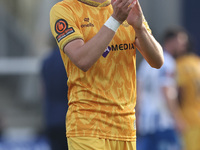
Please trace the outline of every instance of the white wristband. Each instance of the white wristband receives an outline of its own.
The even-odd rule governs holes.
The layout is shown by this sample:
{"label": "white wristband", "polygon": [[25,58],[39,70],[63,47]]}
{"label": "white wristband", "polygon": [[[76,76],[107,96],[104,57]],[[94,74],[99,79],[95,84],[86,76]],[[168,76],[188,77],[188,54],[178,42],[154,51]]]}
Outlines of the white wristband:
{"label": "white wristband", "polygon": [[104,25],[115,32],[116,32],[120,25],[120,23],[115,19],[114,19],[111,15],[110,18],[106,21]]}

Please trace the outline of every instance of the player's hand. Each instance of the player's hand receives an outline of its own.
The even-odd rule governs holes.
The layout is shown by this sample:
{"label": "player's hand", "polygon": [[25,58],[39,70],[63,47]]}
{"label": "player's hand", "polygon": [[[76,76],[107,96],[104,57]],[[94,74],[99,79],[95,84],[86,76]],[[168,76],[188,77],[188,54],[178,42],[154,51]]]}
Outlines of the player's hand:
{"label": "player's hand", "polygon": [[143,19],[143,13],[140,5],[138,0],[135,0],[135,4],[131,10],[130,11],[127,18],[127,22],[131,25],[132,25],[134,29],[140,29],[142,27]]}
{"label": "player's hand", "polygon": [[111,3],[113,7],[113,12],[112,17],[116,19],[119,23],[123,23],[126,20],[129,13],[135,4],[135,3],[133,2],[137,0],[111,0]]}

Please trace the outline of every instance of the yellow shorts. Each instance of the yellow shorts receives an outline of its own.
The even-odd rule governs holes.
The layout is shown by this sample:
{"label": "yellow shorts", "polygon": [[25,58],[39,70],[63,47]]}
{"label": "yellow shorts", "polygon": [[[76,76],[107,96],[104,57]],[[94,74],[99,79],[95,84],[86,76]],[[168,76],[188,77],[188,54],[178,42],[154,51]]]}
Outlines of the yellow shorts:
{"label": "yellow shorts", "polygon": [[106,139],[102,139],[89,137],[69,137],[67,138],[68,144],[68,149],[71,150],[136,150],[136,142],[134,141],[119,141]]}

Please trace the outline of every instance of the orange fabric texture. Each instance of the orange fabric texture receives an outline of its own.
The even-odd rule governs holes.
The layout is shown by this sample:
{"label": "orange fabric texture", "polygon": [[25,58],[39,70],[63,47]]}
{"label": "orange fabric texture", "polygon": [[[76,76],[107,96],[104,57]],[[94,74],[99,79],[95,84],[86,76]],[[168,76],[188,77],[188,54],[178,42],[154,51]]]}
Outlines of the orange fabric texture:
{"label": "orange fabric texture", "polygon": [[190,55],[181,56],[181,57],[177,59],[177,72],[178,76],[177,76],[179,88],[180,86],[182,91],[181,102],[181,110],[184,118],[187,124],[188,125],[186,129],[184,130],[183,135],[184,146],[186,150],[199,150],[200,148],[200,142],[199,144],[200,138],[200,58],[197,56],[192,54]]}
{"label": "orange fabric texture", "polygon": [[136,150],[136,142],[132,141],[119,141],[104,139],[95,138],[85,137],[71,137],[67,139],[68,141],[68,149],[71,150],[104,150]]}
{"label": "orange fabric texture", "polygon": [[[51,9],[50,16],[50,20],[51,30],[60,48],[61,54],[68,76],[68,101],[69,106],[66,121],[67,137],[85,136],[90,137],[95,137],[109,139],[132,141],[136,141],[135,115],[136,95],[136,49],[134,45],[135,37],[134,29],[125,22],[120,26],[109,46],[95,64],[86,72],[84,72],[74,65],[63,51],[63,47],[69,42],[75,39],[83,39],[85,43],[96,34],[111,15],[113,11],[112,7],[109,1],[104,2],[102,4],[88,0],[83,0],[79,1],[73,0],[65,0],[58,3]],[[144,22],[148,29],[150,30],[146,22]]]}
{"label": "orange fabric texture", "polygon": [[181,107],[182,111],[183,114],[189,126],[199,126],[200,129],[200,58],[197,56],[193,55],[189,55],[187,56],[183,56],[179,58],[178,58],[177,62],[178,86],[181,87],[182,91]]}

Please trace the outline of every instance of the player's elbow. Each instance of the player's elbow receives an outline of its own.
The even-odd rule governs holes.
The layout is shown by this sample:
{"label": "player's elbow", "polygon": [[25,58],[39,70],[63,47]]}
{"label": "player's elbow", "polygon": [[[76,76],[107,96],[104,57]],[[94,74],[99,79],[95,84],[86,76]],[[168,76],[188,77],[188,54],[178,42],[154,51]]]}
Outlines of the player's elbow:
{"label": "player's elbow", "polygon": [[151,64],[150,63],[151,67],[158,69],[160,69],[164,63],[164,58],[160,58],[160,59]]}
{"label": "player's elbow", "polygon": [[78,62],[77,60],[76,66],[83,71],[86,72],[91,68],[91,65],[89,63],[79,60]]}
{"label": "player's elbow", "polygon": [[161,64],[162,63],[158,64],[155,66],[154,67],[154,68],[159,69],[162,67],[163,63]]}
{"label": "player's elbow", "polygon": [[90,68],[86,66],[82,66],[78,68],[80,69],[84,72],[87,72],[89,69]]}

